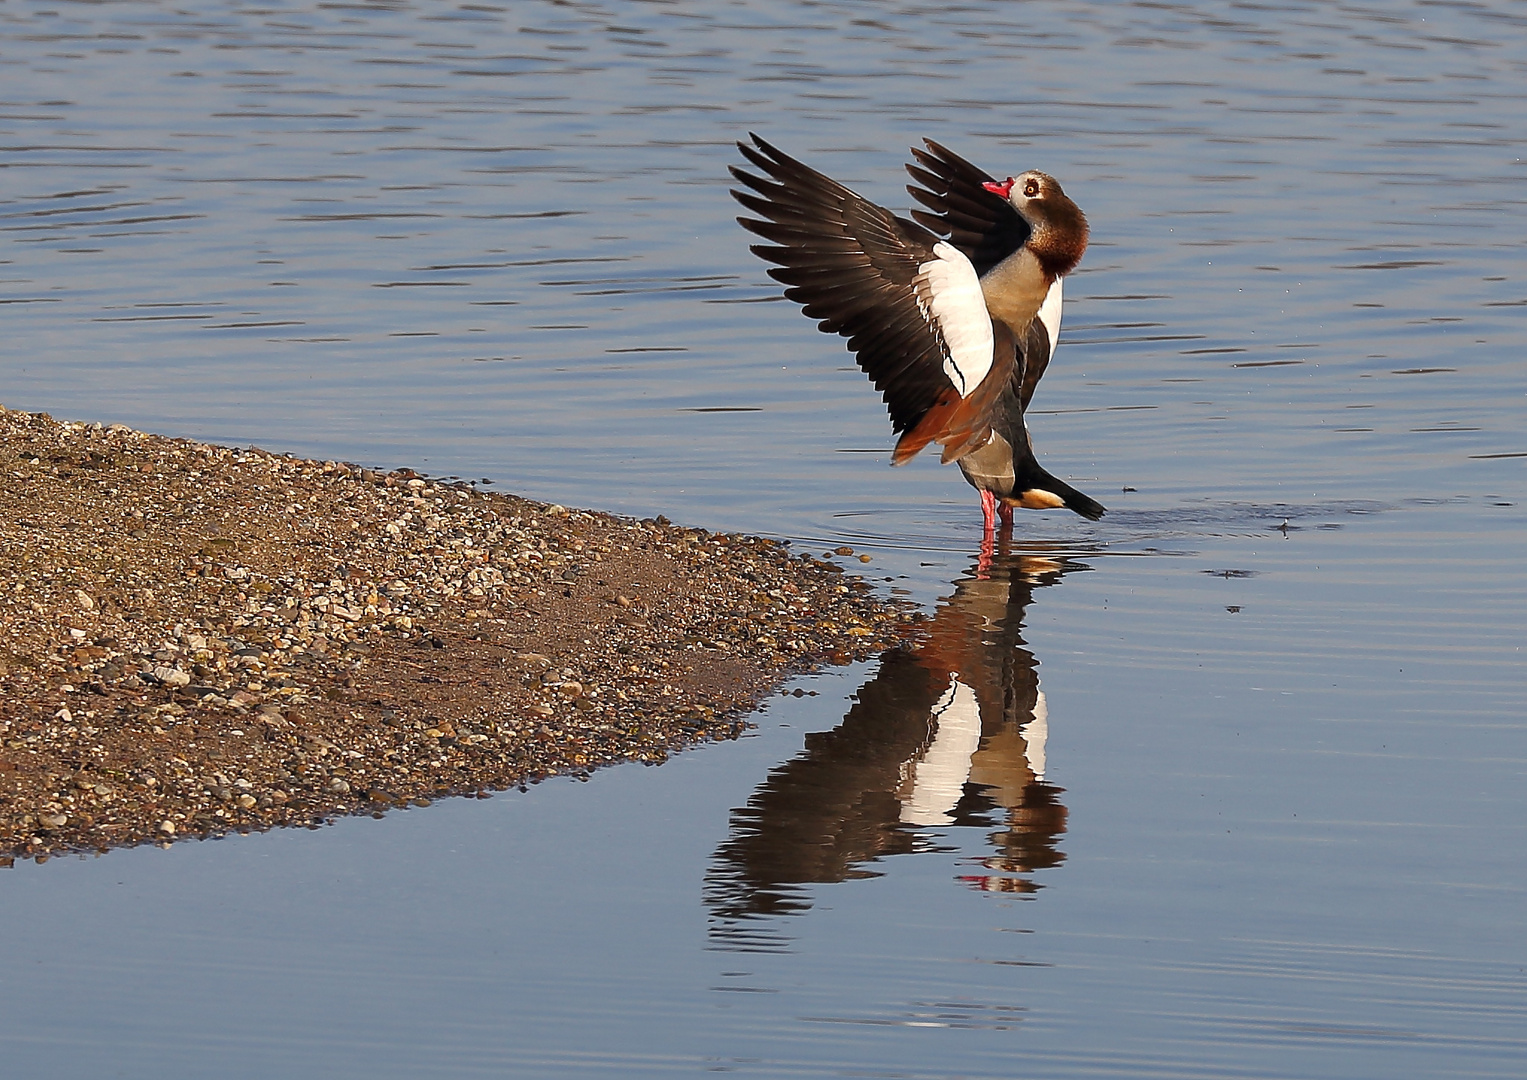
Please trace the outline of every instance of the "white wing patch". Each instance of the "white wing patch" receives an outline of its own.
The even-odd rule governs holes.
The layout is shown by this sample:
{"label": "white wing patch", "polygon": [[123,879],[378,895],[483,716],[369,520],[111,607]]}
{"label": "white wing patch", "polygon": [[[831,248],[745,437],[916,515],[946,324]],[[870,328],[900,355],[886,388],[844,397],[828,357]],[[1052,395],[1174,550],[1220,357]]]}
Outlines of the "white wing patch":
{"label": "white wing patch", "polygon": [[1036,779],[1043,780],[1046,772],[1046,744],[1048,733],[1048,719],[1047,700],[1042,690],[1036,690],[1036,701],[1031,720],[1020,728],[1020,733],[1024,736],[1026,748],[1025,753],[1030,769],[1035,775]]}
{"label": "white wing patch", "polygon": [[[944,371],[952,384],[965,398],[977,387],[991,369],[994,352],[993,330],[978,276],[968,257],[946,242],[938,242],[933,249],[935,258],[921,264],[913,285],[918,305],[925,319],[938,333],[945,347]],[[1059,292],[1052,288],[1052,294],[1056,296],[1056,318],[1058,324]]]}
{"label": "white wing patch", "polygon": [[952,676],[950,685],[931,712],[938,725],[933,740],[924,752],[906,766],[911,778],[911,791],[902,796],[901,821],[908,824],[935,826],[950,823],[971,772],[973,755],[980,746],[981,722],[978,700],[973,689],[961,682],[957,674]]}
{"label": "white wing patch", "polygon": [[1057,346],[1062,313],[1062,278],[1058,277],[1052,283],[1038,312],[1038,317],[1048,333],[1050,355],[1048,359],[1052,359]]}

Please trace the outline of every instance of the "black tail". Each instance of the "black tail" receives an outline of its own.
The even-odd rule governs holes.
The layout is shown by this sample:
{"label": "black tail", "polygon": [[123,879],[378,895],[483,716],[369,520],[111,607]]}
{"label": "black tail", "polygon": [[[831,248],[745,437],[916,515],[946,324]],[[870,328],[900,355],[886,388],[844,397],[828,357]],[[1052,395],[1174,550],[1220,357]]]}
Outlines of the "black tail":
{"label": "black tail", "polygon": [[1048,472],[1031,457],[1028,462],[1019,464],[1013,495],[1018,498],[1029,491],[1049,493],[1062,501],[1065,507],[1090,520],[1098,520],[1106,513],[1106,507]]}
{"label": "black tail", "polygon": [[1061,482],[1061,490],[1055,493],[1062,497],[1067,508],[1088,519],[1095,521],[1100,519],[1106,512],[1106,508],[1100,503],[1083,493]]}

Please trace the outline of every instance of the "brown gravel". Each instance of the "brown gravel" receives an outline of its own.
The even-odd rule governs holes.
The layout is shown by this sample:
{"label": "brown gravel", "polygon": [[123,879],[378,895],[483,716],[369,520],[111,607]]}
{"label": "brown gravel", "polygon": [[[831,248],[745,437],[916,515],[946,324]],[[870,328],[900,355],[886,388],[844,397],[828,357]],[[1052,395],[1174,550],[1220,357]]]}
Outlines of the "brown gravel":
{"label": "brown gravel", "polygon": [[906,637],[916,617],[870,595],[870,587],[829,562],[793,555],[777,542],[565,509],[405,472],[393,473],[154,436],[115,425],[69,423],[0,408],[0,861],[284,825],[314,825],[341,814],[384,812],[450,794],[485,793],[631,758],[658,764],[680,746],[739,735],[745,713],[792,671],[867,656]]}

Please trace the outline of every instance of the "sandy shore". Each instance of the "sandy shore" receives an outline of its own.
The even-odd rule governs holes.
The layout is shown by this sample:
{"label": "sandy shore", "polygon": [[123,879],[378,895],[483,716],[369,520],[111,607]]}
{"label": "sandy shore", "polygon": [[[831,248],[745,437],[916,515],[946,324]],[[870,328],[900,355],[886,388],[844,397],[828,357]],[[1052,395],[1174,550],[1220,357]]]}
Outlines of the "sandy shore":
{"label": "sandy shore", "polygon": [[[482,794],[632,758],[657,763],[680,746],[739,735],[746,712],[791,672],[870,655],[908,637],[916,616],[872,596],[870,586],[832,563],[769,541],[561,508],[404,472],[383,474],[343,463],[309,461],[0,409],[0,858],[35,857],[282,825],[311,825],[344,813],[380,813],[451,794]],[[840,548],[843,563],[859,570],[858,556]]]}

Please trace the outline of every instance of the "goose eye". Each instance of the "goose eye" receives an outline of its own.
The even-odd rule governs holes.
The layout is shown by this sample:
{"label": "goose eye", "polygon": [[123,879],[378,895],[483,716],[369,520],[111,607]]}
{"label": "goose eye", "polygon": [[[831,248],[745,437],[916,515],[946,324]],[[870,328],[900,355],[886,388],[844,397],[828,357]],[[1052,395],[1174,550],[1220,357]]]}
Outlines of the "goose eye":
{"label": "goose eye", "polygon": [[1040,193],[1040,184],[1036,179],[1030,178],[1025,181],[1023,191],[1025,197],[1030,198],[1036,198]]}

